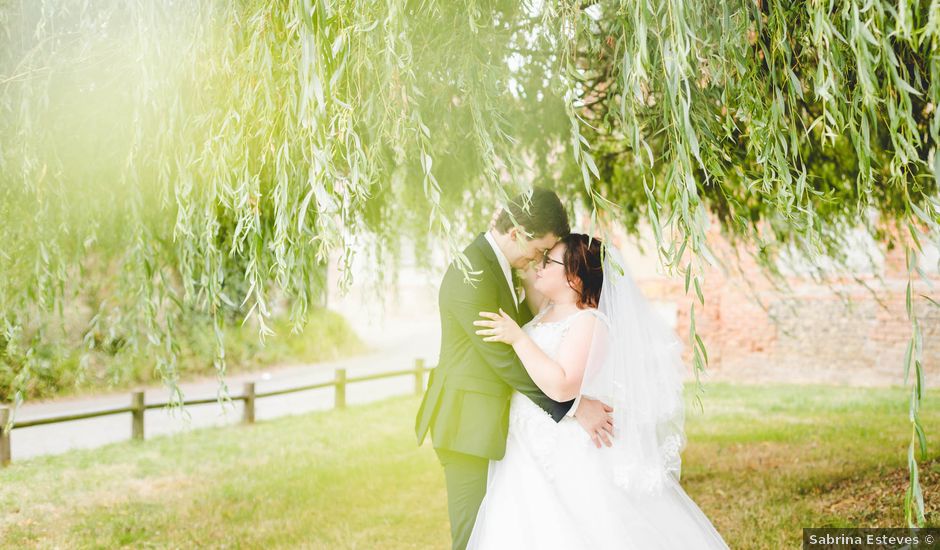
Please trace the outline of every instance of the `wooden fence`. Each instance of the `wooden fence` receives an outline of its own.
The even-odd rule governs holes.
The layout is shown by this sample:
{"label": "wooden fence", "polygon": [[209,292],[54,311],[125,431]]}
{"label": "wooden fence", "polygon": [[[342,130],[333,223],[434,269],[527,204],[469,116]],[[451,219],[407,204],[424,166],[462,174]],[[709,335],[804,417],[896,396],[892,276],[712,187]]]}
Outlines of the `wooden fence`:
{"label": "wooden fence", "polygon": [[[334,388],[334,408],[346,408],[346,388],[347,384],[409,375],[414,377],[414,392],[420,396],[424,390],[424,380],[427,370],[423,359],[416,359],[414,368],[353,377],[347,377],[346,369],[336,369],[334,379],[330,381],[296,387],[256,393],[255,382],[245,382],[242,395],[231,396],[231,401],[244,401],[242,422],[248,424],[254,423],[256,400],[262,398],[330,387]],[[168,407],[168,402],[145,403],[143,390],[131,393],[131,406],[111,408],[72,414],[18,421],[9,426],[10,408],[0,405],[0,467],[6,467],[11,460],[12,430],[31,427],[87,419],[103,416],[131,413],[132,440],[144,440],[144,414],[146,410]],[[217,398],[184,400],[183,405],[187,406],[217,403]]]}

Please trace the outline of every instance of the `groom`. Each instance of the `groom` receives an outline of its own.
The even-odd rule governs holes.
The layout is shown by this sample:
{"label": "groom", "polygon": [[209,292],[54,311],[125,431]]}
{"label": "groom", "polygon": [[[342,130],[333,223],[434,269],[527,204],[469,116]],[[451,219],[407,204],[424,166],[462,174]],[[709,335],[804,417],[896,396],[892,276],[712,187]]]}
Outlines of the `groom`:
{"label": "groom", "polygon": [[[482,311],[507,311],[521,326],[534,317],[517,292],[512,268],[523,269],[554,246],[558,239],[570,233],[565,209],[554,191],[536,187],[525,210],[525,195],[517,196],[498,217],[494,228],[480,235],[464,251],[474,283],[467,282],[455,261],[450,265],[441,284],[439,299],[442,335],[438,366],[431,371],[427,389],[416,418],[416,434],[420,446],[430,428],[433,445],[445,472],[453,549],[465,549],[485,492],[489,459],[502,459],[505,452],[511,395],[513,390],[523,393],[557,422],[566,416],[574,416],[597,444],[602,441],[610,445],[606,427],[611,409],[601,402],[585,397],[562,403],[551,400],[534,383],[511,347],[505,344],[484,342],[473,323]],[[520,227],[514,225],[509,213]]]}

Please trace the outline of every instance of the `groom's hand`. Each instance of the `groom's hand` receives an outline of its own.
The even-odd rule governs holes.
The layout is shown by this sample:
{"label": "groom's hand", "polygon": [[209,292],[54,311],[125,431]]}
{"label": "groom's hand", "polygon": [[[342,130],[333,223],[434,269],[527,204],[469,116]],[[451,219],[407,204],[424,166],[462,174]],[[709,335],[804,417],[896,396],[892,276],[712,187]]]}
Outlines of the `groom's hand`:
{"label": "groom's hand", "polygon": [[582,427],[590,436],[597,448],[601,448],[601,442],[608,447],[612,446],[611,439],[613,436],[613,419],[611,415],[613,408],[598,400],[582,396],[578,408],[575,412],[575,417]]}

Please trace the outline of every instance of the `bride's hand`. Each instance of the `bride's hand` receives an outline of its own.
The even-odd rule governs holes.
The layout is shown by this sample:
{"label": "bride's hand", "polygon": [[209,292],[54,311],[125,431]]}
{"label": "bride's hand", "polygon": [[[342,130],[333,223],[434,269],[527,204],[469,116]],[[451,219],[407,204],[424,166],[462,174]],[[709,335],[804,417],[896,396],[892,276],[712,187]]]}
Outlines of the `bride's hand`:
{"label": "bride's hand", "polygon": [[483,340],[489,342],[501,342],[512,345],[524,337],[524,333],[517,323],[506,313],[500,308],[499,313],[485,312],[480,312],[480,316],[488,320],[482,320],[474,321],[473,325],[487,328],[475,331],[477,335],[484,336]]}

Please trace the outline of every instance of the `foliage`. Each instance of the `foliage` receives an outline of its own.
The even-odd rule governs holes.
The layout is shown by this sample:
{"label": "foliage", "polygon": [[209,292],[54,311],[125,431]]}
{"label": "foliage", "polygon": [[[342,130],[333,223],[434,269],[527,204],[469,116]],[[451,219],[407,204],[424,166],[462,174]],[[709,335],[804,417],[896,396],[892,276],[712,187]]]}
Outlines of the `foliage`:
{"label": "foliage", "polygon": [[[915,451],[927,452],[919,410],[923,392],[922,335],[912,304],[922,239],[938,241],[940,158],[936,153],[940,124],[940,1],[816,0],[795,3],[778,0],[614,0],[545,2],[394,0],[179,2],[48,0],[8,0],[0,9],[3,38],[0,60],[0,263],[0,301],[6,357],[28,355],[94,276],[112,288],[113,301],[89,304],[101,324],[128,327],[130,341],[156,355],[160,371],[171,384],[176,375],[181,311],[208,314],[216,333],[216,369],[225,373],[225,319],[251,315],[263,336],[270,334],[271,301],[286,295],[296,327],[323,290],[321,264],[335,250],[346,267],[358,249],[379,269],[394,263],[402,237],[415,239],[423,251],[439,243],[456,259],[470,229],[484,226],[492,204],[535,183],[548,183],[567,196],[579,196],[597,221],[651,222],[663,263],[683,275],[693,302],[691,340],[696,376],[706,368],[707,352],[694,324],[705,264],[715,260],[705,240],[710,223],[756,247],[757,258],[773,277],[782,252],[844,260],[848,234],[859,225],[880,240],[905,247],[908,259],[908,314],[913,330],[904,367],[910,388],[909,523],[924,519]],[[26,360],[16,375],[23,388],[35,368]]]}
{"label": "foliage", "polygon": [[[95,342],[84,350],[80,342],[69,341],[68,334],[51,334],[47,340],[34,346],[29,357],[6,357],[0,368],[0,403],[14,400],[16,389],[21,389],[26,399],[47,398],[77,393],[97,393],[161,382],[150,355],[129,345],[125,334],[114,332],[93,332],[86,336]],[[293,333],[287,318],[276,318],[272,326],[276,334],[262,343],[257,336],[257,328],[250,323],[243,325],[236,323],[225,325],[227,373],[244,372],[286,363],[312,363],[332,360],[364,351],[365,347],[340,314],[321,308],[312,308],[302,331]],[[193,314],[185,317],[178,336],[179,348],[177,373],[180,380],[214,375],[215,340],[211,332],[205,330],[212,320]],[[23,389],[14,387],[19,365],[30,360],[31,375]],[[226,380],[220,380],[222,393],[227,394]]]}

